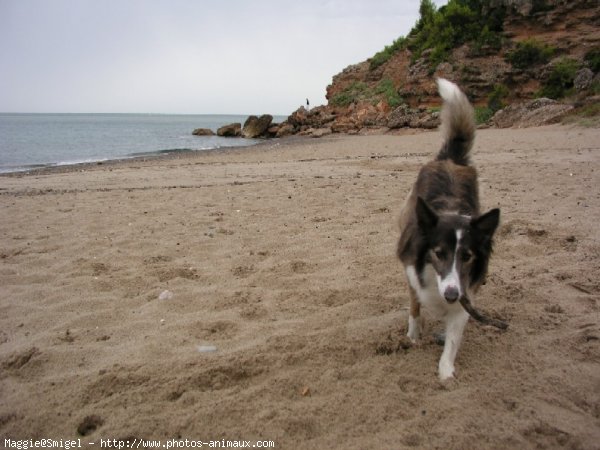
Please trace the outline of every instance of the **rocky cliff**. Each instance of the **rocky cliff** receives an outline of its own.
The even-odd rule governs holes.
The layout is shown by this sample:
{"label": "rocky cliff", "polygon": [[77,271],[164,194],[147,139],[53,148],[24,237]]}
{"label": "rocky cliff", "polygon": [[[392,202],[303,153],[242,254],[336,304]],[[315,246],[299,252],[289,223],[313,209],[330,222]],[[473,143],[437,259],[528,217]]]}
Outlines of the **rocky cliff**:
{"label": "rocky cliff", "polygon": [[[560,113],[566,112],[563,103],[589,102],[597,105],[600,92],[600,2],[596,0],[450,0],[446,6],[438,9],[429,0],[422,0],[419,20],[412,31],[366,61],[349,66],[334,77],[326,92],[327,105],[307,111],[302,108],[292,114],[280,128],[282,134],[297,133],[323,135],[332,132],[358,132],[366,128],[437,127],[437,110],[440,104],[435,83],[435,77],[448,78],[461,86],[475,105],[479,122],[490,121],[494,113],[506,106],[531,101],[536,98],[547,97],[561,102]],[[540,102],[547,108],[549,102]]]}

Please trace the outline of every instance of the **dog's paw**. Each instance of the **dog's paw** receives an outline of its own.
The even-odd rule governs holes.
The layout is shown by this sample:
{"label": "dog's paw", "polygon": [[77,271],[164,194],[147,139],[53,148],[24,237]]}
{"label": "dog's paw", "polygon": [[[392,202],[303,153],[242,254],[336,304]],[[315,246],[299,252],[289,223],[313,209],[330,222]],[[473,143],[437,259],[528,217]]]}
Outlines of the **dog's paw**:
{"label": "dog's paw", "polygon": [[448,391],[452,391],[460,387],[460,384],[457,378],[453,377],[444,380],[440,380],[438,388],[441,390]]}
{"label": "dog's paw", "polygon": [[416,319],[411,316],[409,316],[409,320],[407,336],[411,341],[415,345],[420,338],[421,330],[421,325],[418,318],[416,318]]}
{"label": "dog's paw", "polygon": [[455,370],[454,365],[453,365],[446,361],[440,360],[439,367],[439,375],[440,381],[445,382],[445,381],[453,379]]}
{"label": "dog's paw", "polygon": [[412,333],[408,332],[406,336],[410,341],[413,345],[418,343],[419,339],[420,338],[419,333]]}

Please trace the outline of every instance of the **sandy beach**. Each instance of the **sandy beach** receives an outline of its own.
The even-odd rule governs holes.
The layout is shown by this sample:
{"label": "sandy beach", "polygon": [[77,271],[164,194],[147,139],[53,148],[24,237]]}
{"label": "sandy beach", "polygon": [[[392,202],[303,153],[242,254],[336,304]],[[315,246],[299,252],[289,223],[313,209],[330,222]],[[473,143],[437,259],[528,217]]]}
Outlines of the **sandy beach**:
{"label": "sandy beach", "polygon": [[8,439],[80,439],[84,448],[97,448],[100,439],[218,440],[271,441],[280,449],[470,448],[485,449],[600,449],[600,134],[598,129],[558,125],[538,128],[479,130],[472,157],[480,175],[482,207],[501,207],[502,217],[488,279],[475,302],[481,309],[510,322],[505,332],[469,321],[456,363],[457,379],[442,385],[436,375],[441,349],[431,335],[441,324],[428,321],[424,340],[417,346],[406,345],[408,292],[400,264],[395,255],[398,213],[421,165],[435,155],[441,143],[439,132],[415,132],[403,135],[339,136],[271,141],[252,148],[64,168],[35,174],[0,177],[0,447]]}

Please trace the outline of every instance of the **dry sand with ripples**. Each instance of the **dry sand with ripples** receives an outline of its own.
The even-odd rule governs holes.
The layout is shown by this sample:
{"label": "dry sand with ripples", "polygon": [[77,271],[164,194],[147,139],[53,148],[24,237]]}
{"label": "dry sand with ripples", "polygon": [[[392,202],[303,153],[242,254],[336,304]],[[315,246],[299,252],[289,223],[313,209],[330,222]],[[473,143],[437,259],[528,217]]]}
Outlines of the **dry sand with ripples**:
{"label": "dry sand with ripples", "polygon": [[[488,281],[476,301],[480,308],[511,322],[506,333],[469,322],[457,360],[457,380],[443,385],[437,379],[437,364],[441,351],[428,332],[420,345],[410,348],[401,337],[406,333],[408,292],[395,251],[398,211],[421,165],[438,151],[440,135],[435,131],[395,136],[349,136],[269,142],[255,148],[151,160],[82,166],[51,172],[0,178],[0,438],[81,438],[83,443],[100,439],[153,438],[273,440],[278,448],[479,448],[600,448],[600,143],[598,128],[553,127],[478,131],[473,157],[480,174],[483,208],[500,207],[503,215]],[[217,351],[199,352],[197,346],[215,346]]]}

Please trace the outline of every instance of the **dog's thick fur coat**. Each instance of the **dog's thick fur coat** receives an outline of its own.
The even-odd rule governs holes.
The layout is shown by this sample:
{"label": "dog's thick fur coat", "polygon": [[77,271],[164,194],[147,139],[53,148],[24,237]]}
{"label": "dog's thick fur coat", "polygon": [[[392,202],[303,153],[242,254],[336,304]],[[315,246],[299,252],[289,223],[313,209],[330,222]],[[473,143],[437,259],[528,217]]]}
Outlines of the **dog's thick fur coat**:
{"label": "dog's thick fur coat", "polygon": [[480,210],[476,169],[470,165],[469,153],[473,145],[475,130],[473,109],[465,95],[455,84],[443,79],[438,79],[438,88],[444,103],[441,115],[442,124],[443,144],[435,160],[423,166],[401,212],[400,221],[401,236],[398,245],[398,255],[404,266],[408,281],[411,302],[407,337],[416,342],[420,337],[422,325],[420,309],[424,305],[435,316],[443,320],[446,326],[444,348],[439,364],[439,376],[443,380],[453,377],[455,372],[454,363],[464,329],[469,317],[458,301],[463,295],[472,300],[485,278],[492,249],[492,238],[499,221],[499,209],[494,209],[481,216]]}

